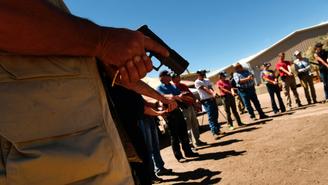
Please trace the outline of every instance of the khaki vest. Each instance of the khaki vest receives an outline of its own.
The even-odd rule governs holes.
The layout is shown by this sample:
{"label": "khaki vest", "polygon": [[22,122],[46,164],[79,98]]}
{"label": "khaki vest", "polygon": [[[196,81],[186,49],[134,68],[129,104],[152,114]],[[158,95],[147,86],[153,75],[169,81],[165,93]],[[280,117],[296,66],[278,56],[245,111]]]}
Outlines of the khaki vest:
{"label": "khaki vest", "polygon": [[[104,90],[95,64],[91,57],[44,57],[15,55],[2,52],[0,56],[0,136],[1,142],[0,155],[3,159],[0,163],[0,184],[31,184],[35,185],[40,184],[54,185],[65,184],[133,184],[130,168],[119,136],[109,110]],[[62,1],[57,1],[60,5],[64,5]]]}

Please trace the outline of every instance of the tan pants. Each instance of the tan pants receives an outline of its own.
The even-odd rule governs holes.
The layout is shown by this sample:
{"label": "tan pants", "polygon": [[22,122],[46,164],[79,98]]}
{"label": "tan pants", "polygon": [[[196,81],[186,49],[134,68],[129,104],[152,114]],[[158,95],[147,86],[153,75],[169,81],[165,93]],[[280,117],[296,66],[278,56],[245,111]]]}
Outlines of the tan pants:
{"label": "tan pants", "polygon": [[192,105],[191,105],[187,107],[189,108],[183,108],[183,113],[185,121],[186,121],[187,129],[189,137],[189,144],[198,144],[200,135],[199,134],[198,121],[196,117],[196,115],[194,109]]}
{"label": "tan pants", "polygon": [[19,56],[0,54],[0,95],[1,99],[0,110],[0,137],[1,141],[0,156],[0,184],[29,184],[33,185],[42,184],[53,185],[66,184],[133,184],[130,168],[118,134],[111,116],[102,84],[95,64],[91,58],[81,57],[43,57]]}
{"label": "tan pants", "polygon": [[282,78],[282,90],[284,94],[286,99],[286,103],[287,107],[290,106],[291,106],[290,89],[292,90],[295,100],[297,104],[301,102],[300,101],[299,96],[296,88],[296,84],[295,79],[296,78],[287,76]]}
{"label": "tan pants", "polygon": [[236,97],[235,95],[235,100],[239,111],[242,113],[246,111],[245,108],[244,102],[243,101],[241,97],[239,96],[241,95],[237,95]]}
{"label": "tan pants", "polygon": [[310,75],[301,75],[300,81],[303,87],[306,98],[308,102],[311,102],[311,99],[309,93],[309,87],[310,89],[313,102],[314,101],[316,101],[316,94],[313,82],[313,77]]}

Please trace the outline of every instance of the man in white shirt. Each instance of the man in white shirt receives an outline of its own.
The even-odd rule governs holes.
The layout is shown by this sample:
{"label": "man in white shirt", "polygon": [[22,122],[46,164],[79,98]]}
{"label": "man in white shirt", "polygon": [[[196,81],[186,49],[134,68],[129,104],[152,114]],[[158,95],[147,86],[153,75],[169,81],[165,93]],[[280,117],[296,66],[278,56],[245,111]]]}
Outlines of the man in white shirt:
{"label": "man in white shirt", "polygon": [[218,98],[218,96],[214,91],[212,87],[213,86],[209,79],[205,79],[206,75],[206,71],[204,70],[198,70],[197,73],[198,78],[195,82],[195,86],[200,96],[201,102],[203,104],[208,115],[209,123],[213,136],[217,138],[218,137],[225,134],[224,132],[220,131],[220,126],[218,122],[218,116],[219,116],[218,112],[218,108],[216,102],[216,98]]}
{"label": "man in white shirt", "polygon": [[309,93],[309,87],[310,87],[313,103],[317,103],[316,98],[316,94],[313,82],[313,78],[311,75],[311,64],[308,58],[304,57],[301,56],[301,51],[295,51],[295,53],[293,54],[296,58],[296,60],[294,60],[295,69],[298,73],[298,76],[303,87],[306,98],[307,98],[308,104],[311,104],[311,99]]}

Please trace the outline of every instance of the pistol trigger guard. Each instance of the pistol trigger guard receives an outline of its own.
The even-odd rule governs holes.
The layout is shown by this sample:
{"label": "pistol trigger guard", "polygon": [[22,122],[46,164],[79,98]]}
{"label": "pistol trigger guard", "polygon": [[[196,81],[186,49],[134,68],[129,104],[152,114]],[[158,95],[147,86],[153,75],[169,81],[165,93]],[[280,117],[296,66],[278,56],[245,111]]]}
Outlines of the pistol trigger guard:
{"label": "pistol trigger guard", "polygon": [[162,62],[159,67],[157,67],[153,66],[153,68],[157,71],[159,71],[160,67],[164,64]]}

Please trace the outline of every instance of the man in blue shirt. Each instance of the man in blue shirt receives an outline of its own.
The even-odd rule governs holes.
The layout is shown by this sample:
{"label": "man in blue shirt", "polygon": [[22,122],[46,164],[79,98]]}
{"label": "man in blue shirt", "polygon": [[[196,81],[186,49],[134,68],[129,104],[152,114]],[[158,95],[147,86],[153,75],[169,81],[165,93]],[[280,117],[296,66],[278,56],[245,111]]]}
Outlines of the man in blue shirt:
{"label": "man in blue shirt", "polygon": [[[171,144],[174,155],[178,161],[182,163],[187,161],[182,155],[180,148],[180,140],[181,142],[182,148],[186,157],[195,157],[200,155],[197,153],[192,152],[191,148],[189,144],[189,140],[186,123],[184,119],[183,113],[178,108],[167,114],[167,116],[165,119],[166,122],[169,127],[169,129],[171,137]],[[185,95],[187,94],[182,94],[180,90],[174,85],[170,83],[171,79],[171,78],[170,74],[172,73],[166,70],[162,70],[161,72],[160,70],[159,76],[161,83],[157,88],[157,92],[158,91],[163,94],[172,94],[180,98],[181,99],[185,99]],[[180,105],[181,107],[181,103],[180,101]]]}
{"label": "man in blue shirt", "polygon": [[262,110],[255,91],[254,82],[254,76],[247,70],[243,70],[243,68],[241,64],[237,62],[234,66],[236,71],[236,73],[234,73],[233,77],[236,82],[236,86],[238,89],[238,93],[241,97],[243,100],[247,110],[250,115],[251,120],[256,120],[253,107],[251,106],[251,102],[249,101],[252,101],[254,105],[260,116],[260,119],[268,118],[268,116],[264,114]]}
{"label": "man in blue shirt", "polygon": [[298,76],[303,87],[306,98],[308,102],[308,104],[311,104],[311,99],[309,93],[309,89],[310,87],[313,103],[317,103],[316,98],[316,94],[313,82],[313,78],[311,74],[311,63],[308,58],[304,57],[301,56],[301,51],[295,51],[294,55],[296,58],[296,60],[294,60],[295,70],[297,71],[298,75]]}

